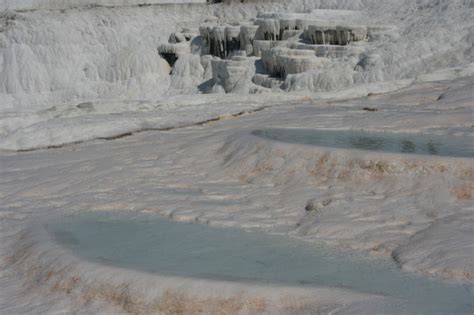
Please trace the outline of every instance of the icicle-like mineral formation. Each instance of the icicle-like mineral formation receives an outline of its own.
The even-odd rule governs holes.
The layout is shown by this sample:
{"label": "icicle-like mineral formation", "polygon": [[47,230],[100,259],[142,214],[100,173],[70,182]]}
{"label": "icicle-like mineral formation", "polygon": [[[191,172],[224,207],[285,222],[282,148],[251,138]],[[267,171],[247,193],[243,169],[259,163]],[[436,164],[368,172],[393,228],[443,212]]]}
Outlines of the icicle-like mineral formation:
{"label": "icicle-like mineral formation", "polygon": [[329,26],[313,25],[309,25],[305,33],[305,38],[309,39],[312,44],[325,45],[348,45],[353,42],[362,41],[367,39],[367,28],[358,26]]}
{"label": "icicle-like mineral formation", "polygon": [[[273,89],[280,88],[290,90],[294,89],[327,90],[357,82],[370,82],[382,79],[380,68],[384,66],[382,61],[367,54],[367,48],[370,42],[395,33],[392,27],[378,26],[367,27],[358,25],[353,18],[358,15],[350,11],[317,10],[310,13],[281,13],[269,12],[259,13],[256,19],[234,24],[225,23],[216,18],[211,18],[201,25],[198,32],[188,30],[170,34],[169,43],[159,47],[160,54],[173,66],[180,55],[193,54],[201,55],[201,62],[204,67],[202,79],[206,80],[202,85],[201,91],[215,93],[247,92],[251,90],[255,92],[267,88]],[[180,69],[197,68],[187,64],[195,59],[187,58],[180,63]]]}
{"label": "icicle-like mineral formation", "polygon": [[259,27],[258,25],[242,25],[240,31],[240,49],[246,51],[247,55],[251,56],[254,52],[254,42],[255,36]]}

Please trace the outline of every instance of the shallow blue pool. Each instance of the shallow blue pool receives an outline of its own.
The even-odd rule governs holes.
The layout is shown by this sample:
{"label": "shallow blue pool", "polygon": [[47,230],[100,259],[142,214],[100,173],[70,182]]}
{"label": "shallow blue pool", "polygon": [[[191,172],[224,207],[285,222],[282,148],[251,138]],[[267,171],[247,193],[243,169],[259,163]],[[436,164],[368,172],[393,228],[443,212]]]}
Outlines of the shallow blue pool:
{"label": "shallow blue pool", "polygon": [[327,147],[389,152],[394,153],[420,154],[431,155],[474,158],[474,138],[472,137],[430,135],[403,133],[391,133],[337,130],[304,129],[270,128],[252,131],[252,134],[263,138],[290,143],[295,143]]}
{"label": "shallow blue pool", "polygon": [[93,261],[153,273],[237,281],[282,282],[289,284],[339,287],[348,288],[362,292],[374,293],[402,299],[405,305],[395,312],[434,314],[472,314],[474,309],[473,302],[474,286],[469,284],[441,282],[400,271],[391,260],[375,260],[338,252],[282,236],[275,236],[232,229],[219,229],[197,224],[179,223],[148,215],[133,215],[102,213],[88,213],[75,216],[65,217],[48,224],[47,228],[54,236],[57,241],[72,250],[78,255]]}

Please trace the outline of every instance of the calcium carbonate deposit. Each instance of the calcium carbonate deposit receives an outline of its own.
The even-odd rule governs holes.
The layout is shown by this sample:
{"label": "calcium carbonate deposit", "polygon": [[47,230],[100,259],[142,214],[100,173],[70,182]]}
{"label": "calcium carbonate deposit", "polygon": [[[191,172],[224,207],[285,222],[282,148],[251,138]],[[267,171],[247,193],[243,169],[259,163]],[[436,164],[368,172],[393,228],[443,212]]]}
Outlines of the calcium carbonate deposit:
{"label": "calcium carbonate deposit", "polygon": [[120,314],[474,314],[474,132],[474,1],[467,0],[0,0],[0,314]]}

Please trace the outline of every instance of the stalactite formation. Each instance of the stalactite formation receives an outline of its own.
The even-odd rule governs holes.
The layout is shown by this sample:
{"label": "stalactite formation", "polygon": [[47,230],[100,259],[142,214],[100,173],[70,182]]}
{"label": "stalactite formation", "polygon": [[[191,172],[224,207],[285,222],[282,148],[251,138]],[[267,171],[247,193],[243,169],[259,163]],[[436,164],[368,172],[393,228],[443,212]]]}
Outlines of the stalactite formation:
{"label": "stalactite formation", "polygon": [[[379,67],[384,67],[380,60],[376,67],[359,67],[358,62],[363,59],[376,60],[365,53],[368,43],[393,32],[393,28],[382,26],[362,26],[344,21],[345,16],[333,19],[342,13],[331,10],[322,10],[325,12],[314,12],[305,14],[289,13],[259,13],[256,19],[232,24],[222,22],[217,19],[212,19],[202,24],[197,31],[185,30],[171,34],[168,43],[159,47],[160,54],[173,67],[180,56],[193,52],[202,56],[208,56],[201,61],[211,80],[206,84],[214,87],[205,91],[230,93],[238,90],[245,91],[245,84],[259,88],[292,87],[296,75],[303,74],[314,75],[314,78],[305,78],[303,84],[319,84],[331,89],[336,79],[346,84],[353,82],[353,78],[346,76],[335,79],[321,79],[319,75],[325,67],[330,68],[337,62],[339,67],[347,67],[346,72],[355,71],[357,79],[364,80],[380,79]],[[199,44],[198,49],[192,46],[195,39]],[[324,14],[330,16],[325,19]]]}

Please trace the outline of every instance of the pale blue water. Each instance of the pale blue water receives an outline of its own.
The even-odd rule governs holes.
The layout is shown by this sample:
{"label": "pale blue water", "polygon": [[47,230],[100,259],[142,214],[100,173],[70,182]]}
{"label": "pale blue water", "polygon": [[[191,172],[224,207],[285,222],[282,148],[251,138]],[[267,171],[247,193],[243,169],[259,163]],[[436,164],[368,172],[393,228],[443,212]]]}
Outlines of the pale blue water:
{"label": "pale blue water", "polygon": [[403,133],[382,133],[358,131],[328,130],[312,129],[271,128],[252,131],[252,134],[263,138],[290,143],[296,143],[326,147],[380,151],[395,153],[420,154],[431,155],[461,157],[474,157],[474,138],[472,137],[430,135]]}
{"label": "pale blue water", "polygon": [[371,260],[358,256],[338,252],[282,236],[275,236],[232,229],[219,229],[197,224],[181,223],[166,220],[157,216],[102,213],[87,213],[79,215],[62,218],[46,226],[59,242],[71,249],[78,255],[93,261],[153,273],[235,281],[283,282],[289,284],[340,287],[399,298],[404,301],[404,306],[396,310],[395,313],[454,314],[473,314],[474,288],[472,284],[452,283],[437,281],[400,271],[391,260]]}

